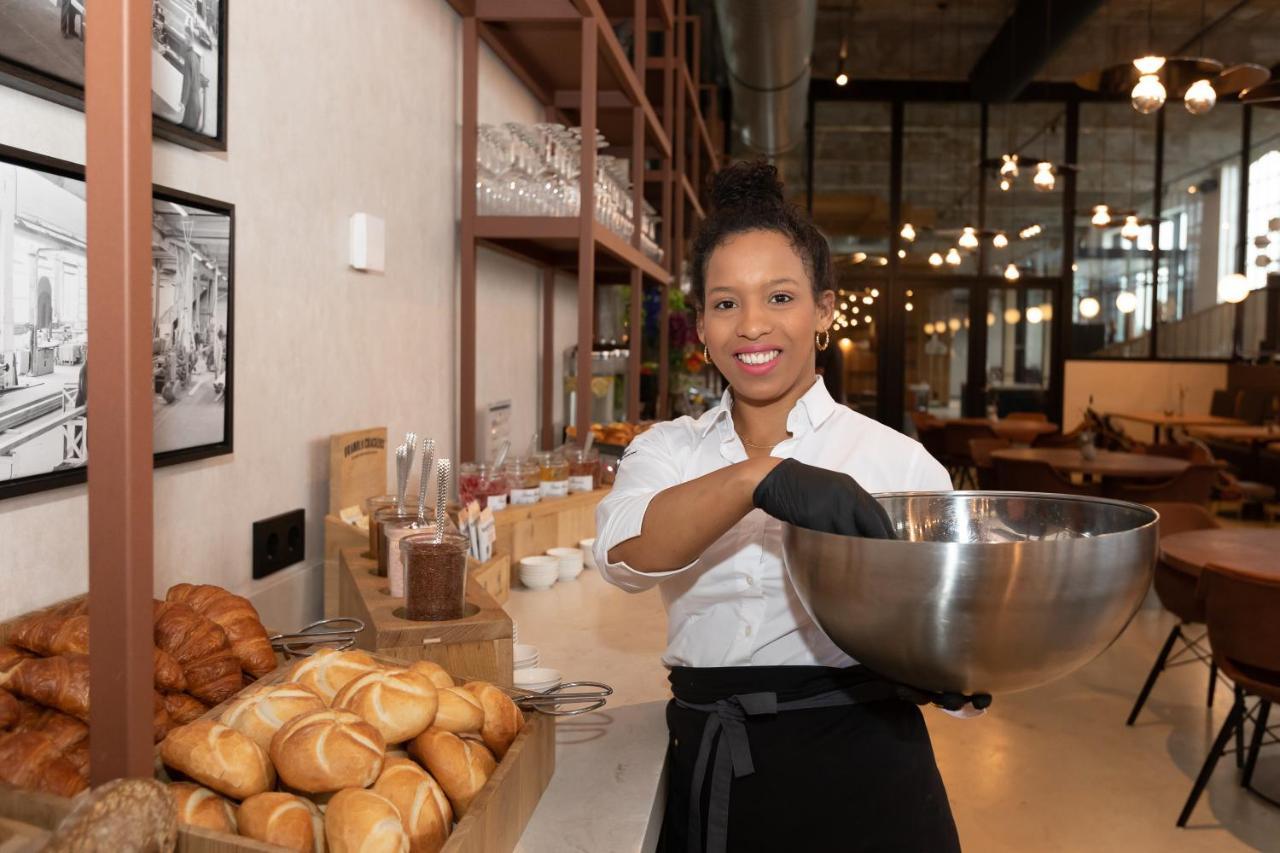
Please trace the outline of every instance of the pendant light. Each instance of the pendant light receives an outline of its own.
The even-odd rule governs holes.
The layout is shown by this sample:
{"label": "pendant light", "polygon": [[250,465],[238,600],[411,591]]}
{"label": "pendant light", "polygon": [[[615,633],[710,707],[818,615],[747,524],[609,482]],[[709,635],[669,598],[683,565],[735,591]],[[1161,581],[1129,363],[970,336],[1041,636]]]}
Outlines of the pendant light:
{"label": "pendant light", "polygon": [[962,262],[962,258],[957,248],[952,246],[948,251],[945,257],[945,260],[948,265],[955,266],[959,266]]}
{"label": "pendant light", "polygon": [[1009,262],[1005,268],[1003,274],[1004,278],[1009,281],[1017,281],[1021,276],[1020,271],[1015,263]]}
{"label": "pendant light", "polygon": [[1091,224],[1098,228],[1103,228],[1108,227],[1111,223],[1111,216],[1108,204],[1103,203],[1093,206],[1093,214],[1091,218]]}
{"label": "pendant light", "polygon": [[900,235],[902,239],[908,242],[914,242],[917,236],[916,231],[911,223],[908,222],[903,224],[900,231]]}
{"label": "pendant light", "polygon": [[1166,101],[1167,91],[1157,75],[1165,61],[1163,57],[1145,56],[1132,61],[1140,73],[1139,80],[1130,92],[1132,107],[1142,114],[1150,114],[1160,109]]}
{"label": "pendant light", "polygon": [[1216,103],[1217,93],[1210,81],[1202,78],[1194,82],[1188,89],[1184,96],[1184,107],[1192,115],[1202,115],[1210,111]]}
{"label": "pendant light", "polygon": [[1220,297],[1227,303],[1237,304],[1245,300],[1249,294],[1250,288],[1247,277],[1240,273],[1233,273],[1220,281],[1218,288]]}
{"label": "pendant light", "polygon": [[1116,308],[1123,314],[1129,314],[1134,312],[1137,308],[1138,300],[1135,293],[1126,290],[1117,294],[1115,301]]}
{"label": "pendant light", "polygon": [[965,226],[958,240],[959,247],[968,250],[976,249],[979,245],[979,241],[974,227],[969,226]]}
{"label": "pendant light", "polygon": [[992,239],[992,244],[995,249],[1003,249],[1007,247],[1010,242],[1004,232],[997,232]]}
{"label": "pendant light", "polygon": [[1006,177],[1002,177],[999,182],[999,187],[1001,191],[1006,192],[1010,190],[1012,186],[1012,183],[1010,179]]}
{"label": "pendant light", "polygon": [[1080,316],[1086,319],[1091,319],[1097,316],[1100,311],[1100,303],[1095,297],[1087,296],[1080,300],[1078,308]]}
{"label": "pendant light", "polygon": [[1047,161],[1042,161],[1037,163],[1035,175],[1033,177],[1033,184],[1036,189],[1043,192],[1047,192],[1051,191],[1055,188],[1056,180],[1052,163]]}
{"label": "pendant light", "polygon": [[1002,154],[1002,162],[999,171],[999,176],[1010,179],[1015,178],[1019,175],[1018,158],[1018,154]]}
{"label": "pendant light", "polygon": [[1120,232],[1120,236],[1127,241],[1133,242],[1137,240],[1141,234],[1141,229],[1136,215],[1131,214],[1125,216],[1125,220]]}
{"label": "pendant light", "polygon": [[1017,307],[1011,307],[1004,310],[1003,319],[1007,325],[1016,325],[1021,319],[1021,313]]}
{"label": "pendant light", "polygon": [[1025,316],[1028,323],[1035,326],[1044,320],[1044,316],[1042,310],[1039,306],[1031,306],[1027,308]]}
{"label": "pendant light", "polygon": [[900,259],[905,259],[907,255],[907,251],[903,249],[899,249],[897,254]]}
{"label": "pendant light", "polygon": [[835,77],[835,82],[838,86],[843,87],[847,85],[849,81],[849,77],[845,70],[845,64],[847,59],[848,49],[847,28],[841,39],[837,68],[837,73]]}
{"label": "pendant light", "polygon": [[939,252],[934,252],[929,255],[928,262],[932,267],[940,267],[944,262],[943,256]]}

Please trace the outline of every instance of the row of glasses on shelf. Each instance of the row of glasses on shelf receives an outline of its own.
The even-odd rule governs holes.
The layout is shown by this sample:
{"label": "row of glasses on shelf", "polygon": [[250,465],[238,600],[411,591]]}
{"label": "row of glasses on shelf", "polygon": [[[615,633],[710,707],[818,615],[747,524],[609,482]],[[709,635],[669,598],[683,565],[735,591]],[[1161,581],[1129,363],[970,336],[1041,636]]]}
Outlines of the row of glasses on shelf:
{"label": "row of glasses on shelf", "polygon": [[[579,214],[581,206],[580,187],[582,129],[547,122],[531,125],[510,122],[502,125],[480,124],[477,130],[477,171],[476,190],[477,210],[480,215],[573,217]],[[601,154],[596,159],[594,218],[629,242],[634,231],[635,214],[627,161]],[[652,207],[646,203],[641,213],[641,249],[646,256],[660,262],[663,253],[657,242],[658,219]],[[605,148],[608,142],[597,132],[594,142],[597,149]]]}

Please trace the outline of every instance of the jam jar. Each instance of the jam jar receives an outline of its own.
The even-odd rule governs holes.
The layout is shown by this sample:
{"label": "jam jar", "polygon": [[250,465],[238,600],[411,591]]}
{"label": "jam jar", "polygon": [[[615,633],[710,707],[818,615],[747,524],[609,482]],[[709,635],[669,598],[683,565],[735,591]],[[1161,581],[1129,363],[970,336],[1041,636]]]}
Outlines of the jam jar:
{"label": "jam jar", "polygon": [[591,492],[600,486],[600,459],[598,450],[594,448],[587,449],[577,448],[572,448],[567,451],[566,455],[569,467],[569,493]]}
{"label": "jam jar", "polygon": [[525,458],[518,458],[508,461],[504,469],[504,473],[509,490],[509,501],[511,505],[524,505],[537,503],[540,498],[540,467],[536,461]]}
{"label": "jam jar", "polygon": [[569,493],[569,464],[566,458],[560,453],[545,452],[534,455],[539,468],[539,485],[541,499],[550,499],[567,497]]}

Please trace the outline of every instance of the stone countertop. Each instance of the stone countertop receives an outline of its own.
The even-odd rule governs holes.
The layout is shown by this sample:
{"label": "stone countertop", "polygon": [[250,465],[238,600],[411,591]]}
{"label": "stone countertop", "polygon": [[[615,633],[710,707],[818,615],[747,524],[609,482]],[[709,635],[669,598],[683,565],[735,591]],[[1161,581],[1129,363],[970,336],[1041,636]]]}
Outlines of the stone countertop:
{"label": "stone countertop", "polygon": [[666,670],[659,660],[666,644],[666,618],[657,589],[633,595],[606,584],[595,570],[587,569],[574,581],[560,582],[547,591],[533,591],[514,584],[505,608],[517,626],[519,641],[539,648],[539,666],[558,669],[565,680],[595,680],[610,684],[616,691],[602,710],[557,721],[556,771],[516,848],[521,853],[576,851],[595,853],[633,853],[655,849],[662,810],[660,794],[667,741],[664,706],[670,695]]}

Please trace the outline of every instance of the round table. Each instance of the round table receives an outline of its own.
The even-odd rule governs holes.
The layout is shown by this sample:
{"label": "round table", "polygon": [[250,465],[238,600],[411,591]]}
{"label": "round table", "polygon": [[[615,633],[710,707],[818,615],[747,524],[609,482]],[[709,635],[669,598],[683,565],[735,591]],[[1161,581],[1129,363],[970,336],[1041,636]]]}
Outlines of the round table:
{"label": "round table", "polygon": [[1220,566],[1262,578],[1280,580],[1280,529],[1232,528],[1214,528],[1176,533],[1160,539],[1162,558],[1173,567],[1197,576],[1206,564]]}
{"label": "round table", "polygon": [[1134,479],[1164,479],[1171,478],[1185,471],[1190,464],[1187,460],[1151,455],[1109,451],[1098,451],[1092,460],[1085,459],[1081,450],[1074,448],[1010,448],[994,451],[991,458],[1018,461],[1041,461],[1049,463],[1056,470],[1066,473],[1077,473],[1097,477],[1114,477]]}

